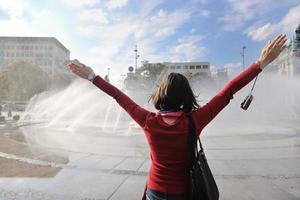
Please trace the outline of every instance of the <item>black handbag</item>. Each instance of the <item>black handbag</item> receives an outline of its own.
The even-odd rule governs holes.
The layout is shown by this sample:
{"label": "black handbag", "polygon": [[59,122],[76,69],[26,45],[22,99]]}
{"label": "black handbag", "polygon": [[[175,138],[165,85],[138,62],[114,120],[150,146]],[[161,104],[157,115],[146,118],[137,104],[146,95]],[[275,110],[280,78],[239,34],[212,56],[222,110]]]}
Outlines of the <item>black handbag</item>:
{"label": "black handbag", "polygon": [[189,125],[188,144],[190,148],[190,162],[188,174],[189,176],[189,183],[188,200],[219,200],[219,191],[216,183],[210,169],[201,143],[200,138],[198,138],[200,148],[199,152],[197,143],[195,126],[190,112],[187,116],[189,120]]}

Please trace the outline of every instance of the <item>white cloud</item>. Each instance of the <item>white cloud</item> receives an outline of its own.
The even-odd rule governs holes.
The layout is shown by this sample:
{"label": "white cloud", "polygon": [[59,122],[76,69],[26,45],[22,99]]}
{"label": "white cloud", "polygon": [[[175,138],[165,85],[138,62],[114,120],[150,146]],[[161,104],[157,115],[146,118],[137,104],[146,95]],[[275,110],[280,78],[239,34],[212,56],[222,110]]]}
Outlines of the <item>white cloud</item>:
{"label": "white cloud", "polygon": [[164,1],[162,0],[152,0],[150,1],[143,1],[140,5],[140,7],[138,11],[136,12],[138,12],[137,17],[138,15],[140,19],[144,19],[146,17],[158,6]]}
{"label": "white cloud", "polygon": [[94,37],[98,35],[101,31],[101,27],[98,26],[100,25],[88,25],[84,26],[77,26],[76,29],[77,33],[82,36],[90,37]]}
{"label": "white cloud", "polygon": [[234,31],[244,25],[244,23],[255,18],[256,17],[261,16],[270,6],[272,2],[271,0],[249,0],[245,1],[237,0],[227,0],[228,6],[229,7],[225,13],[225,15],[218,20],[222,21],[224,24],[224,30],[227,31]]}
{"label": "white cloud", "polygon": [[227,4],[224,9],[225,11],[223,16],[219,18],[219,21],[223,22],[223,27],[225,31],[235,31],[239,29],[244,27],[244,25],[255,20],[260,20],[265,18],[269,18],[270,16],[274,16],[274,10],[281,10],[286,7],[293,6],[299,2],[299,0],[279,0],[275,2],[271,0],[247,0],[243,1],[239,0],[226,0]]}
{"label": "white cloud", "polygon": [[1,10],[9,16],[9,18],[13,18],[15,19],[21,17],[21,14],[22,16],[24,10],[23,7],[23,3],[22,1],[14,0],[0,0],[0,10]]}
{"label": "white cloud", "polygon": [[253,40],[257,40],[257,41],[266,39],[268,37],[274,32],[274,26],[270,23],[268,23],[264,25],[255,29],[249,31],[247,35],[251,37]]}
{"label": "white cloud", "polygon": [[184,10],[177,10],[168,13],[162,9],[160,9],[156,14],[148,19],[144,19],[141,23],[139,27],[139,29],[136,35],[137,39],[142,39],[146,37],[151,37],[154,35],[160,38],[160,39],[171,35],[175,33],[177,29],[178,28],[188,20],[190,16],[190,13]]}
{"label": "white cloud", "polygon": [[181,43],[177,45],[174,50],[176,57],[177,60],[180,59],[183,61],[192,61],[205,53],[206,49],[205,47],[193,44],[194,43]]}
{"label": "white cloud", "polygon": [[91,7],[96,5],[101,1],[99,0],[61,0],[61,1],[69,6],[74,7],[88,7],[86,6]]}
{"label": "white cloud", "polygon": [[198,44],[197,43],[204,38],[202,35],[189,35],[178,39],[177,45],[171,48],[171,52],[173,53],[172,57],[174,57],[172,59],[176,61],[192,61],[196,59],[200,56],[204,55],[207,51],[207,50],[205,47],[201,46]]}
{"label": "white cloud", "polygon": [[[77,58],[88,65],[93,66],[96,72],[102,74],[106,73],[106,68],[111,67],[112,75],[126,73],[129,66],[134,64],[134,54],[133,49],[136,42],[139,48],[140,60],[146,59],[152,62],[192,59],[196,56],[202,54],[204,50],[203,47],[198,47],[197,42],[200,39],[195,36],[182,37],[176,44],[162,46],[162,41],[167,38],[177,33],[178,29],[182,27],[190,18],[192,11],[182,8],[178,10],[167,11],[163,10],[156,10],[157,6],[161,4],[164,0],[140,1],[137,11],[124,13],[118,12],[113,15],[116,20],[111,19],[108,24],[108,12],[114,12],[106,10],[105,1],[93,0],[82,1],[78,0],[73,1],[69,0],[58,0],[69,4],[66,5],[66,12],[61,14],[51,7],[47,10],[37,10],[33,5],[25,5],[29,8],[21,6],[20,10],[30,12],[30,17],[23,18],[22,14],[15,14],[10,16],[21,16],[18,18],[13,18],[0,20],[1,35],[28,36],[50,36],[55,37],[71,50],[71,58]],[[104,2],[104,7],[100,11],[98,4]],[[10,0],[16,2],[18,0]]]}
{"label": "white cloud", "polygon": [[192,0],[193,3],[198,3],[205,4],[209,1],[207,0]]}
{"label": "white cloud", "polygon": [[250,29],[246,34],[254,40],[259,41],[264,40],[275,34],[282,33],[290,33],[294,31],[297,26],[300,22],[300,4],[296,6],[291,8],[288,12],[279,22],[275,23],[267,23],[259,27],[251,28]]}
{"label": "white cloud", "polygon": [[202,35],[198,35],[192,34],[194,35],[189,35],[179,38],[178,41],[180,43],[194,43],[198,42],[203,39],[204,39],[204,36]]}
{"label": "white cloud", "polygon": [[[105,71],[103,66],[110,66],[112,74],[117,73],[126,73],[128,66],[133,65],[134,63],[134,55],[133,50],[135,44],[138,44],[139,53],[141,56],[139,61],[146,59],[152,62],[158,62],[175,60],[176,58],[183,60],[187,57],[191,59],[203,52],[203,47],[199,48],[195,43],[198,39],[194,36],[183,38],[177,44],[177,49],[174,45],[172,48],[164,47],[165,51],[161,51],[158,47],[161,41],[173,34],[189,19],[190,15],[189,11],[183,10],[178,10],[167,12],[163,10],[159,10],[152,16],[136,13],[132,15],[129,14],[117,16],[123,20],[119,20],[111,21],[109,25],[99,26],[87,25],[76,27],[82,34],[94,37],[94,46],[81,53],[80,56],[84,61],[88,61],[88,64],[92,66],[99,66],[96,71],[101,72]],[[151,14],[150,10],[147,11]]]}
{"label": "white cloud", "polygon": [[210,15],[210,11],[208,10],[200,10],[199,13],[200,16],[208,18]]}
{"label": "white cloud", "polygon": [[128,1],[129,0],[108,0],[107,4],[106,4],[108,9],[112,9],[121,8],[127,5]]}
{"label": "white cloud", "polygon": [[107,23],[108,23],[107,14],[100,9],[87,9],[82,12],[81,12],[79,16],[80,20],[88,21],[92,22]]}
{"label": "white cloud", "polygon": [[175,33],[175,31],[173,27],[167,27],[163,28],[157,31],[155,34],[157,37],[163,37],[171,35]]}

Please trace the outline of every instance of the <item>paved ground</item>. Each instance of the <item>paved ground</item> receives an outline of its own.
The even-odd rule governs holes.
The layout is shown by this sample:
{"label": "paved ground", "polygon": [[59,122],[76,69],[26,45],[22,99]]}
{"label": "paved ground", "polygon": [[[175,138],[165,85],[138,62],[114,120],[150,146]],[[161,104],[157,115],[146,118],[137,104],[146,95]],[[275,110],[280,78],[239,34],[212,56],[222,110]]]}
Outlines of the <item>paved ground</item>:
{"label": "paved ground", "polygon": [[[140,134],[134,134],[130,136],[124,136],[117,134],[91,133],[79,134],[37,129],[8,127],[2,126],[0,130],[0,200],[6,200],[15,199],[19,200],[55,199],[102,200],[106,199],[113,200],[119,200],[123,199],[130,200],[140,199],[150,164],[147,145],[144,136]],[[285,133],[270,133],[203,135],[203,142],[209,162],[219,187],[221,200],[284,200],[293,200],[300,199],[300,131]],[[129,130],[134,133],[138,133],[138,130]]]}

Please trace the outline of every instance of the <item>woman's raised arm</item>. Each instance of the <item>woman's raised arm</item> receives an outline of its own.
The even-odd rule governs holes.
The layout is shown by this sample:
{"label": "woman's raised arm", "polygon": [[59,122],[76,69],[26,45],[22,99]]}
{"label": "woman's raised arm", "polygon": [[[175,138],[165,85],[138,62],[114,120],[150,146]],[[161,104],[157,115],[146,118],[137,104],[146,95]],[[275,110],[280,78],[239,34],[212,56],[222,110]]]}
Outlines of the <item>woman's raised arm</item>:
{"label": "woman's raised arm", "polygon": [[226,84],[221,91],[214,96],[208,103],[194,111],[193,115],[198,131],[201,131],[220,111],[229,104],[230,100],[233,99],[233,95],[238,91],[245,86],[252,80],[270,63],[278,57],[278,56],[286,46],[285,43],[287,39],[285,35],[279,35],[272,41],[268,42],[261,52],[260,58],[257,61],[247,68],[237,76]]}
{"label": "woman's raised arm", "polygon": [[120,106],[124,108],[129,115],[142,127],[144,127],[146,119],[147,116],[150,112],[143,108],[142,108],[137,104],[130,98],[120,90],[108,82],[103,79],[99,76],[96,76],[92,69],[88,67],[76,60],[72,61],[68,64],[69,69],[75,74],[80,77],[92,81],[94,85],[95,85],[104,92],[111,96],[117,101]]}

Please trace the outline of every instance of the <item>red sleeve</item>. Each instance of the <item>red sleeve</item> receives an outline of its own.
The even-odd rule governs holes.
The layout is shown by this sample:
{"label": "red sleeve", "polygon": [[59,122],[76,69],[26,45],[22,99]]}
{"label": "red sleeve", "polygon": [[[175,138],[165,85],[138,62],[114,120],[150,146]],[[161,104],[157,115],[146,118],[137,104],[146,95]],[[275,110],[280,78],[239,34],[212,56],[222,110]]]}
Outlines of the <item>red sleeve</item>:
{"label": "red sleeve", "polygon": [[245,86],[252,80],[262,71],[259,65],[254,63],[229,82],[222,88],[220,92],[215,95],[210,101],[203,106],[197,109],[193,112],[193,117],[196,124],[198,134],[200,134],[201,130],[225,107],[229,104],[230,100],[233,99],[233,95],[238,91]]}
{"label": "red sleeve", "polygon": [[93,84],[95,85],[99,88],[104,92],[113,97],[122,108],[124,108],[127,113],[142,127],[144,127],[147,115],[151,113],[138,105],[131,99],[125,94],[117,88],[103,79],[99,76],[96,76],[93,80]]}

